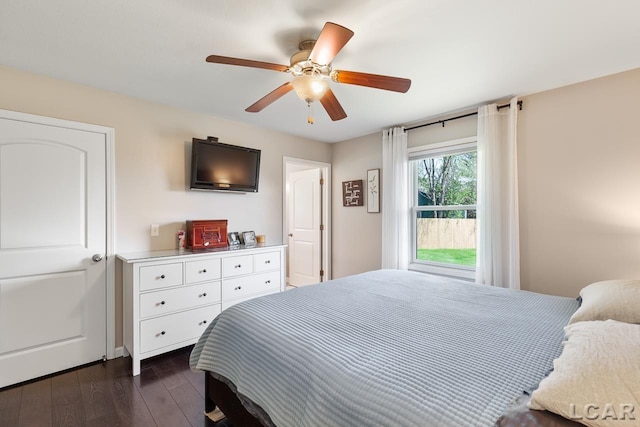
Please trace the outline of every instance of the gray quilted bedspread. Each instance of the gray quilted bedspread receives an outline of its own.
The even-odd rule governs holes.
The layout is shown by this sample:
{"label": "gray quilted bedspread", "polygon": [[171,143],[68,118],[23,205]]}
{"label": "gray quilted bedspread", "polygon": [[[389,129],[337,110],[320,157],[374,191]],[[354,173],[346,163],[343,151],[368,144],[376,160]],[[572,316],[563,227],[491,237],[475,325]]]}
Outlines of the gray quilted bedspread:
{"label": "gray quilted bedspread", "polygon": [[490,426],[523,391],[536,385],[552,367],[552,362],[561,352],[565,324],[579,305],[575,299],[484,286],[442,277],[405,271],[379,270],[250,300],[227,309],[210,325],[194,348],[190,361],[192,369],[211,371],[228,379],[236,386],[238,393],[263,408],[277,426],[289,427],[320,426]]}

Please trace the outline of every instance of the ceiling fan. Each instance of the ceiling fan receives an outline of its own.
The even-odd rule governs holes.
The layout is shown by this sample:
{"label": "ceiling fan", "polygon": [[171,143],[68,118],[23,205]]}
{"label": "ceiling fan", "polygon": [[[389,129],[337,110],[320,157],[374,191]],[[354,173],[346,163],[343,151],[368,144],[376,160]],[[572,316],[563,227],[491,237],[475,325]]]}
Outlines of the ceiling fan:
{"label": "ceiling fan", "polygon": [[247,108],[246,112],[259,112],[292,90],[296,92],[298,96],[308,104],[309,108],[308,123],[313,124],[313,119],[310,112],[312,102],[319,101],[333,121],[340,120],[348,117],[329,86],[329,79],[337,83],[349,84],[406,93],[411,85],[411,80],[402,78],[342,70],[332,70],[331,62],[338,53],[354,35],[353,31],[332,22],[326,22],[317,40],[304,40],[299,45],[300,50],[291,56],[289,66],[265,62],[215,55],[211,55],[206,58],[206,62],[266,69],[293,74],[293,79],[280,86]]}

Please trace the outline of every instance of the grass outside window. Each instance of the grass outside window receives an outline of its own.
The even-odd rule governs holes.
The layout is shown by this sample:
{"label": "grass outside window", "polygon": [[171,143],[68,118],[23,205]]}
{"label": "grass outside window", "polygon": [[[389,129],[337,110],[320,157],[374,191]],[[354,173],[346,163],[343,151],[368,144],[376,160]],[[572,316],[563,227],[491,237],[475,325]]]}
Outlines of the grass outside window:
{"label": "grass outside window", "polygon": [[476,260],[476,248],[470,249],[417,249],[417,259],[419,260],[442,263],[469,266],[475,266]]}

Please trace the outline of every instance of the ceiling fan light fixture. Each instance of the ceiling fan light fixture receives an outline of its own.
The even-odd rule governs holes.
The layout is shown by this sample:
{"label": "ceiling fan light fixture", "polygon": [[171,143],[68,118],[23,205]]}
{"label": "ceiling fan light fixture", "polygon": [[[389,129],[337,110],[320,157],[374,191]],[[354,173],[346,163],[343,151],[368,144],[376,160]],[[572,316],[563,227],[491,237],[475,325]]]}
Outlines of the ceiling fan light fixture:
{"label": "ceiling fan light fixture", "polygon": [[260,61],[235,58],[217,55],[210,55],[206,58],[206,62],[263,69],[288,73],[292,75],[293,79],[281,85],[244,110],[253,113],[259,112],[294,89],[300,99],[307,103],[309,111],[308,123],[312,124],[311,105],[314,101],[319,101],[331,119],[335,121],[345,119],[347,115],[329,86],[329,79],[336,83],[354,85],[403,93],[407,92],[411,85],[411,80],[383,75],[341,70],[332,70],[332,61],[354,34],[352,30],[331,22],[326,22],[319,35],[317,40],[304,40],[298,45],[299,51],[290,56],[290,66]]}
{"label": "ceiling fan light fixture", "polygon": [[291,84],[299,98],[308,103],[320,100],[325,94],[329,88],[329,83],[321,75],[311,74],[296,76],[291,82]]}

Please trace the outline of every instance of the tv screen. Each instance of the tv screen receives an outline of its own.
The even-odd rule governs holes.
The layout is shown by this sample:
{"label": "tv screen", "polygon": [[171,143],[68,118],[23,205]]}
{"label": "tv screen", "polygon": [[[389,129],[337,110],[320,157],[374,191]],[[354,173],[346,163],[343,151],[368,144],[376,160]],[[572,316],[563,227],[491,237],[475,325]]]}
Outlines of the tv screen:
{"label": "tv screen", "polygon": [[191,189],[225,191],[250,192],[257,192],[258,188],[261,150],[220,143],[213,137],[206,140],[192,138]]}

